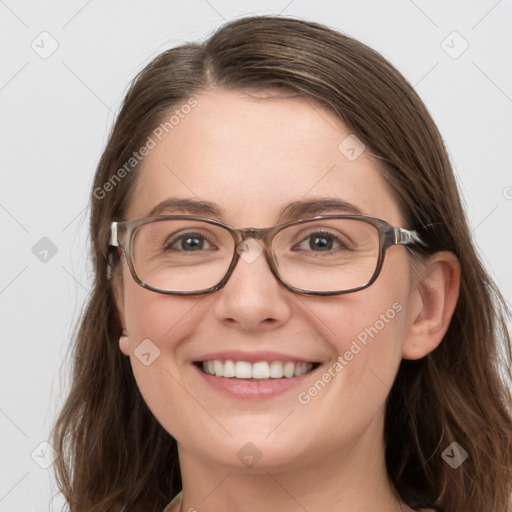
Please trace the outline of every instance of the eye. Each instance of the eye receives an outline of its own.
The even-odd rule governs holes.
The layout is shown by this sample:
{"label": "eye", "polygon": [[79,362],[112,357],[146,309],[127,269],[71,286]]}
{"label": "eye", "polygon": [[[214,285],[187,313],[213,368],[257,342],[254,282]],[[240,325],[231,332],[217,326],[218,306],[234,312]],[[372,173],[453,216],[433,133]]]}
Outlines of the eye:
{"label": "eye", "polygon": [[175,236],[177,235],[172,235],[172,239],[167,241],[164,245],[164,251],[180,251],[191,252],[214,248],[212,244],[202,234],[193,232]]}
{"label": "eye", "polygon": [[[298,247],[298,250],[303,250],[317,252],[325,252],[340,249],[349,249],[348,243],[341,240],[341,238],[328,231],[322,230],[317,230],[308,234],[301,243],[293,247]],[[343,239],[344,237],[340,234]]]}

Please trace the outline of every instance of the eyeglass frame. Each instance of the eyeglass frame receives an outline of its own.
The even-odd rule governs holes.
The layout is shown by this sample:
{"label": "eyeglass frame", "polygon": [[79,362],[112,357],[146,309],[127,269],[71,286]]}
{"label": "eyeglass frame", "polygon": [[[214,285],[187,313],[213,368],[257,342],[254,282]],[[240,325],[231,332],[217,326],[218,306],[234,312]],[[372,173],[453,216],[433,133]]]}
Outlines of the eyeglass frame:
{"label": "eyeglass frame", "polygon": [[[286,288],[296,293],[308,295],[327,296],[346,294],[362,290],[372,285],[380,275],[387,249],[395,245],[426,247],[425,243],[419,235],[417,231],[391,225],[382,219],[363,215],[321,215],[292,221],[266,228],[235,228],[217,220],[199,216],[187,215],[161,215],[145,217],[141,217],[119,222],[112,221],[109,239],[109,252],[107,257],[108,265],[113,266],[110,256],[112,248],[119,248],[123,249],[130,272],[135,282],[144,288],[157,293],[182,296],[201,295],[214,292],[224,287],[231,276],[241,256],[236,249],[246,240],[250,238],[264,241],[265,257],[273,276]],[[360,286],[346,290],[336,291],[312,291],[295,287],[286,282],[283,277],[279,274],[272,249],[274,237],[281,231],[292,226],[324,219],[343,219],[363,221],[375,227],[379,235],[379,249],[378,258],[375,270],[372,276],[367,282]],[[233,257],[224,277],[216,285],[204,290],[182,291],[173,291],[160,289],[147,284],[138,276],[133,263],[132,252],[132,243],[134,230],[145,224],[166,220],[189,220],[202,221],[225,229],[230,233],[235,243]]]}

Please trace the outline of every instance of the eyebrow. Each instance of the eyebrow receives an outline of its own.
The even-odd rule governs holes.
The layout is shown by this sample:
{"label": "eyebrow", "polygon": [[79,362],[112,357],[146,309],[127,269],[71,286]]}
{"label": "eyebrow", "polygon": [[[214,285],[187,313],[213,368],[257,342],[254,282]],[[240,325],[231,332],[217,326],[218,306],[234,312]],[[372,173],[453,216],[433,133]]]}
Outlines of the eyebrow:
{"label": "eyebrow", "polygon": [[362,211],[354,205],[346,201],[333,198],[320,198],[306,201],[296,201],[289,204],[280,211],[279,217],[279,221],[286,219],[293,219],[318,215],[329,213],[334,213],[338,212],[357,215],[362,215]]}
{"label": "eyebrow", "polygon": [[[346,201],[333,198],[316,198],[318,199],[296,201],[288,204],[279,212],[278,223],[287,220],[291,220],[329,213],[343,213],[357,215],[362,215],[362,211],[356,206]],[[211,217],[216,217],[221,221],[223,218],[224,210],[213,202],[188,198],[171,197],[159,203],[150,210],[149,216],[161,215],[171,213],[180,213]]]}
{"label": "eyebrow", "polygon": [[171,212],[179,212],[187,214],[199,215],[208,216],[206,215],[222,218],[222,214],[223,210],[214,203],[207,201],[185,198],[171,197],[159,203],[151,209],[148,216],[153,216],[165,214]]}

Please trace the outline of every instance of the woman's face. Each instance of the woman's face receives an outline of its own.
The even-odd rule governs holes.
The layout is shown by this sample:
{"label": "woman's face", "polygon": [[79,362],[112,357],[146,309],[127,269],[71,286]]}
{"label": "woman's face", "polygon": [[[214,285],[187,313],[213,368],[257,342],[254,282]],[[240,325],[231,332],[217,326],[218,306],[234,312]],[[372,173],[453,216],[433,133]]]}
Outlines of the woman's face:
{"label": "woman's face", "polygon": [[[369,454],[381,449],[385,402],[402,357],[402,350],[417,308],[406,248],[395,246],[388,250],[379,279],[365,290],[338,296],[305,296],[286,289],[273,276],[263,253],[251,262],[241,258],[226,286],[214,293],[189,297],[165,295],[149,291],[136,284],[123,262],[123,285],[118,307],[129,338],[121,338],[121,350],[131,358],[134,374],[144,399],[160,423],[179,443],[180,457],[239,468],[291,468],[325,462],[334,454]],[[303,99],[254,96],[241,92],[209,91],[196,97],[197,105],[167,132],[145,158],[125,218],[147,217],[155,206],[172,197],[215,203],[222,215],[161,208],[157,213],[201,215],[214,218],[234,227],[269,227],[286,221],[278,215],[290,203],[332,198],[351,204],[365,215],[379,217],[396,226],[404,225],[399,208],[367,152],[348,151],[350,139],[340,146],[350,133],[331,112]],[[197,362],[229,360],[251,362],[316,363],[312,370],[298,377],[248,380],[206,375]],[[354,212],[341,209],[312,211],[304,216]]]}

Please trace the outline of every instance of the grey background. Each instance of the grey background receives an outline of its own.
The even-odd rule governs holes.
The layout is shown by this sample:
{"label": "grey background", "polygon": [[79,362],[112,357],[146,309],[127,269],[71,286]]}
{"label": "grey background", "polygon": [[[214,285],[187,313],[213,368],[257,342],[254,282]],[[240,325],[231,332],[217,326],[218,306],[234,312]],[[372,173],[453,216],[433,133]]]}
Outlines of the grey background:
{"label": "grey background", "polygon": [[[512,69],[510,62],[512,43],[512,1],[424,1],[420,0],[368,1],[238,1],[219,0],[139,1],[85,1],[47,2],[0,0],[0,134],[1,146],[0,227],[2,235],[0,277],[0,512],[57,510],[62,502],[56,495],[51,469],[41,468],[51,462],[51,449],[43,447],[53,420],[68,386],[65,367],[61,370],[73,327],[91,285],[87,252],[87,204],[93,173],[124,92],[137,71],[159,52],[186,41],[201,39],[225,21],[249,13],[280,13],[325,23],[357,38],[381,52],[404,74],[423,98],[445,138],[456,171],[475,239],[485,263],[510,303],[512,299],[512,247],[510,223],[512,219]],[[40,55],[51,50],[53,45],[59,44],[53,55]]]}

